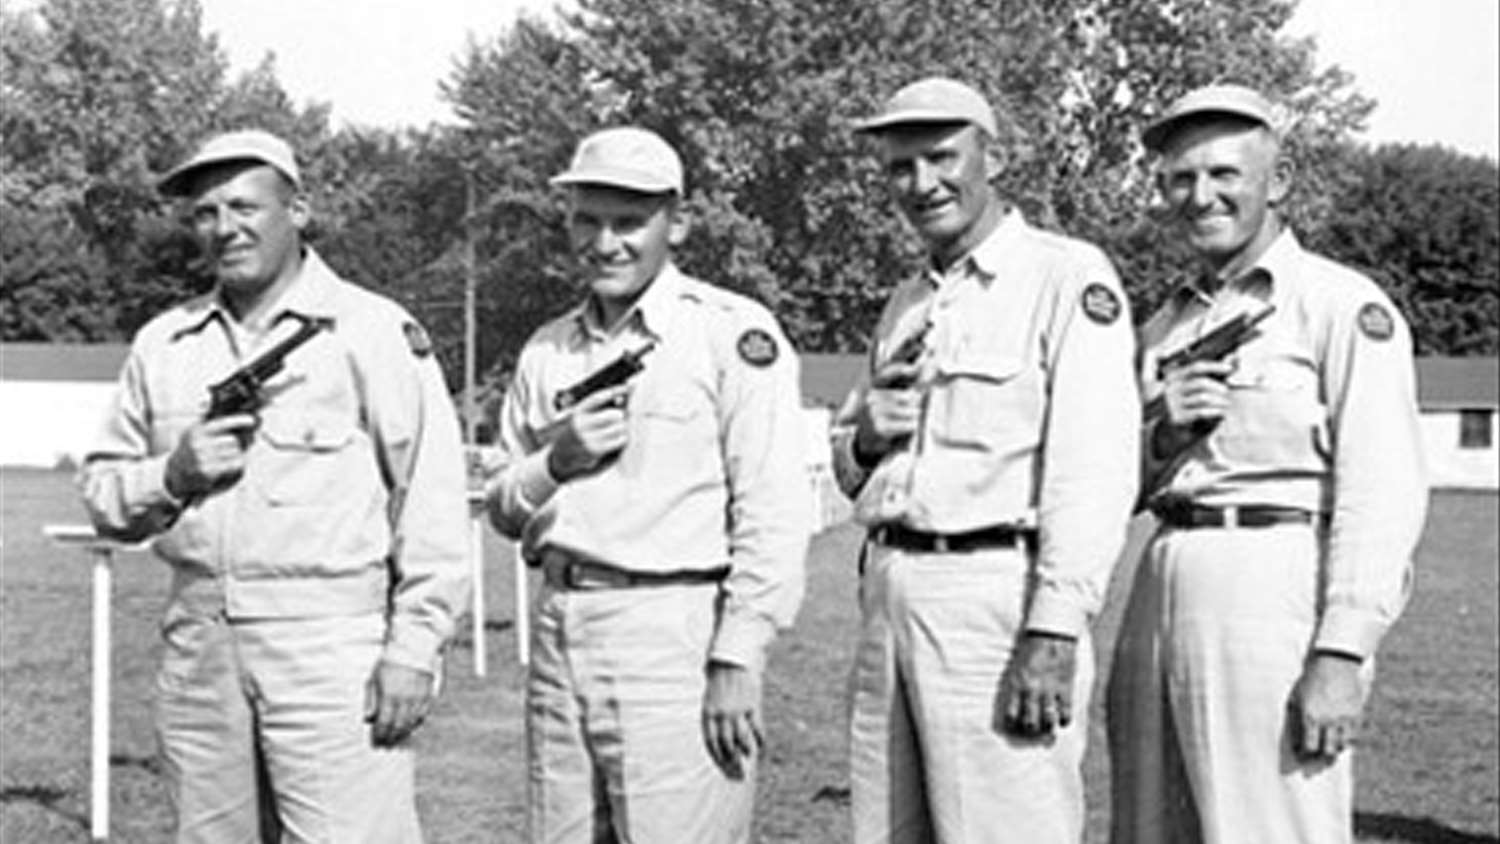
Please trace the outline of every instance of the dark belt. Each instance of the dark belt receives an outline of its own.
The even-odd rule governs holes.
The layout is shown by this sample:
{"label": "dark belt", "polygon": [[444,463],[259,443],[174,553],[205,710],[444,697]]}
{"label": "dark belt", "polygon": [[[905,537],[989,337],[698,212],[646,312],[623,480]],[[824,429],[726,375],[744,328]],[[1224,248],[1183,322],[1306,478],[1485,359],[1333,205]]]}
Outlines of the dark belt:
{"label": "dark belt", "polygon": [[721,582],[729,573],[729,566],[723,565],[708,569],[682,569],[663,571],[635,571],[623,569],[609,564],[549,551],[544,557],[542,567],[545,582],[552,588],[570,590],[595,590],[661,586],[711,584]]}
{"label": "dark belt", "polygon": [[1290,524],[1311,524],[1318,520],[1319,515],[1305,509],[1265,505],[1250,505],[1215,507],[1203,506],[1182,502],[1170,502],[1152,505],[1152,512],[1167,526],[1184,529],[1201,528],[1256,528]]}
{"label": "dark belt", "polygon": [[916,530],[899,524],[885,524],[871,529],[869,536],[876,544],[913,552],[930,553],[968,552],[996,548],[1008,548],[1035,541],[1035,531],[1008,525],[997,525],[959,533],[939,533]]}

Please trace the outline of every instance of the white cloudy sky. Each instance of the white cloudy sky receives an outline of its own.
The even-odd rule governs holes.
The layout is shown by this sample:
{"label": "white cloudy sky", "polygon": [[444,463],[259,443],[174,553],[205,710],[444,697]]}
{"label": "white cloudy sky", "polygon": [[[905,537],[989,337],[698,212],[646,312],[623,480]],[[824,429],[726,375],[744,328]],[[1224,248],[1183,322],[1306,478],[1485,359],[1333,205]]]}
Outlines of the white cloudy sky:
{"label": "white cloudy sky", "polygon": [[[368,125],[424,125],[453,119],[438,97],[438,82],[451,74],[453,62],[469,38],[492,39],[523,9],[548,13],[556,0],[201,0],[207,29],[217,32],[236,70],[251,67],[268,51],[275,52],[279,77],[294,99],[331,102],[336,121]],[[1290,30],[1318,37],[1320,61],[1339,64],[1356,75],[1360,90],[1379,101],[1367,139],[1446,143],[1463,151],[1500,157],[1500,4],[1493,0],[1303,0]]]}

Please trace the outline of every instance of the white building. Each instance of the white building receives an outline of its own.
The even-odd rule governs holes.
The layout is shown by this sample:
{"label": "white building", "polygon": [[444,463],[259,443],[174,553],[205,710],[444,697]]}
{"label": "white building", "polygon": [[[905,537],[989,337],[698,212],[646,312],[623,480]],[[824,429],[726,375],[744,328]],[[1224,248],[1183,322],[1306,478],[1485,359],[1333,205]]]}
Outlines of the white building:
{"label": "white building", "polygon": [[[0,344],[0,466],[58,467],[76,463],[94,434],[112,394],[127,348],[120,344],[21,344]],[[1435,487],[1500,489],[1500,454],[1496,451],[1500,404],[1500,358],[1422,358],[1417,361],[1422,430],[1431,480]],[[865,360],[861,356],[809,354],[803,357],[803,394],[809,410],[809,472],[819,493],[817,505],[820,524],[833,524],[847,517],[848,505],[832,484],[825,438],[821,436],[834,409],[856,380]]]}
{"label": "white building", "polygon": [[1417,369],[1422,434],[1430,481],[1434,487],[1484,489],[1500,489],[1500,453],[1497,449],[1497,414],[1500,410],[1500,358],[1418,358]]}

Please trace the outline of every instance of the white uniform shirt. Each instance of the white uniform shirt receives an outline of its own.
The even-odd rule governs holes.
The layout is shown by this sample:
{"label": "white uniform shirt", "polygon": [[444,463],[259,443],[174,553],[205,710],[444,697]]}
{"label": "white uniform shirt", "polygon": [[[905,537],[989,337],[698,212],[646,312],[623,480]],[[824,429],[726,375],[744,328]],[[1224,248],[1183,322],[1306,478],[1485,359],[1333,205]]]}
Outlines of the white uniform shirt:
{"label": "white uniform shirt", "polygon": [[1112,266],[1100,251],[1086,243],[1032,228],[1014,211],[982,243],[943,274],[933,272],[900,285],[888,303],[877,327],[870,372],[911,334],[930,322],[921,388],[925,391],[923,416],[912,442],[868,471],[853,458],[853,415],[869,378],[855,390],[841,412],[834,436],[834,468],[842,489],[856,500],[856,517],[865,524],[900,523],[916,529],[952,533],[1001,524],[1036,525],[1040,535],[1037,595],[1028,615],[1027,628],[1077,635],[1099,606],[1122,541],[1136,487],[1139,406],[1132,368],[1134,345],[1129,309]]}
{"label": "white uniform shirt", "polygon": [[1213,431],[1171,462],[1160,461],[1149,446],[1157,419],[1147,418],[1143,472],[1148,500],[1185,499],[1201,505],[1268,505],[1301,508],[1330,516],[1323,611],[1314,646],[1363,656],[1373,653],[1382,635],[1403,609],[1410,587],[1412,554],[1425,517],[1427,490],[1421,458],[1411,341],[1405,321],[1377,285],[1354,271],[1302,249],[1289,230],[1275,240],[1254,267],[1210,297],[1190,285],[1177,290],[1143,329],[1141,382],[1148,406],[1162,395],[1156,361],[1240,313],[1273,305],[1276,309],[1234,357],[1229,410]]}
{"label": "white uniform shirt", "polygon": [[[612,333],[602,331],[585,303],[539,329],[524,348],[501,415],[500,444],[505,465],[488,483],[489,512],[498,531],[522,541],[524,555],[535,560],[548,545],[634,571],[709,569],[729,564],[724,610],[711,650],[712,657],[741,665],[758,665],[776,629],[790,624],[802,597],[804,560],[811,519],[811,487],[806,469],[798,360],[769,311],[749,299],[686,276],[668,264]],[[628,406],[629,442],[623,451],[602,469],[559,486],[547,470],[548,448],[564,415],[554,404],[556,393],[650,341],[657,344],[632,380]]]}

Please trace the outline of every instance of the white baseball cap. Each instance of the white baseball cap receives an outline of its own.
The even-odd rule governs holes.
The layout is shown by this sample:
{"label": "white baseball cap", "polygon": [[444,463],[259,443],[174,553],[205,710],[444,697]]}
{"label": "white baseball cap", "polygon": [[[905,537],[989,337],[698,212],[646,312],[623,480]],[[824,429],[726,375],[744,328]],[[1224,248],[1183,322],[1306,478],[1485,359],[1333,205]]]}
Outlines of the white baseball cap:
{"label": "white baseball cap", "polygon": [[186,191],[192,175],[206,167],[232,161],[254,161],[269,165],[281,173],[300,190],[301,186],[300,174],[292,148],[286,141],[264,130],[253,129],[227,132],[213,136],[202,143],[189,158],[166,174],[158,183],[158,191],[166,196],[182,196]]}
{"label": "white baseball cap", "polygon": [[627,126],[600,130],[585,137],[579,144],[568,169],[552,178],[549,182],[556,186],[591,184],[617,187],[644,193],[665,193],[674,192],[680,196],[684,191],[683,166],[675,150],[657,134],[642,128]]}
{"label": "white baseball cap", "polygon": [[1234,116],[1262,125],[1275,131],[1278,127],[1275,110],[1271,103],[1257,91],[1244,86],[1232,84],[1217,84],[1197,88],[1183,95],[1174,101],[1142,131],[1142,140],[1148,151],[1161,152],[1177,127],[1189,118],[1206,114],[1222,114]]}
{"label": "white baseball cap", "polygon": [[946,77],[930,77],[908,84],[900,89],[887,100],[878,114],[855,123],[855,132],[874,133],[904,124],[969,123],[977,126],[993,138],[998,136],[997,120],[990,104],[978,90],[964,83]]}

